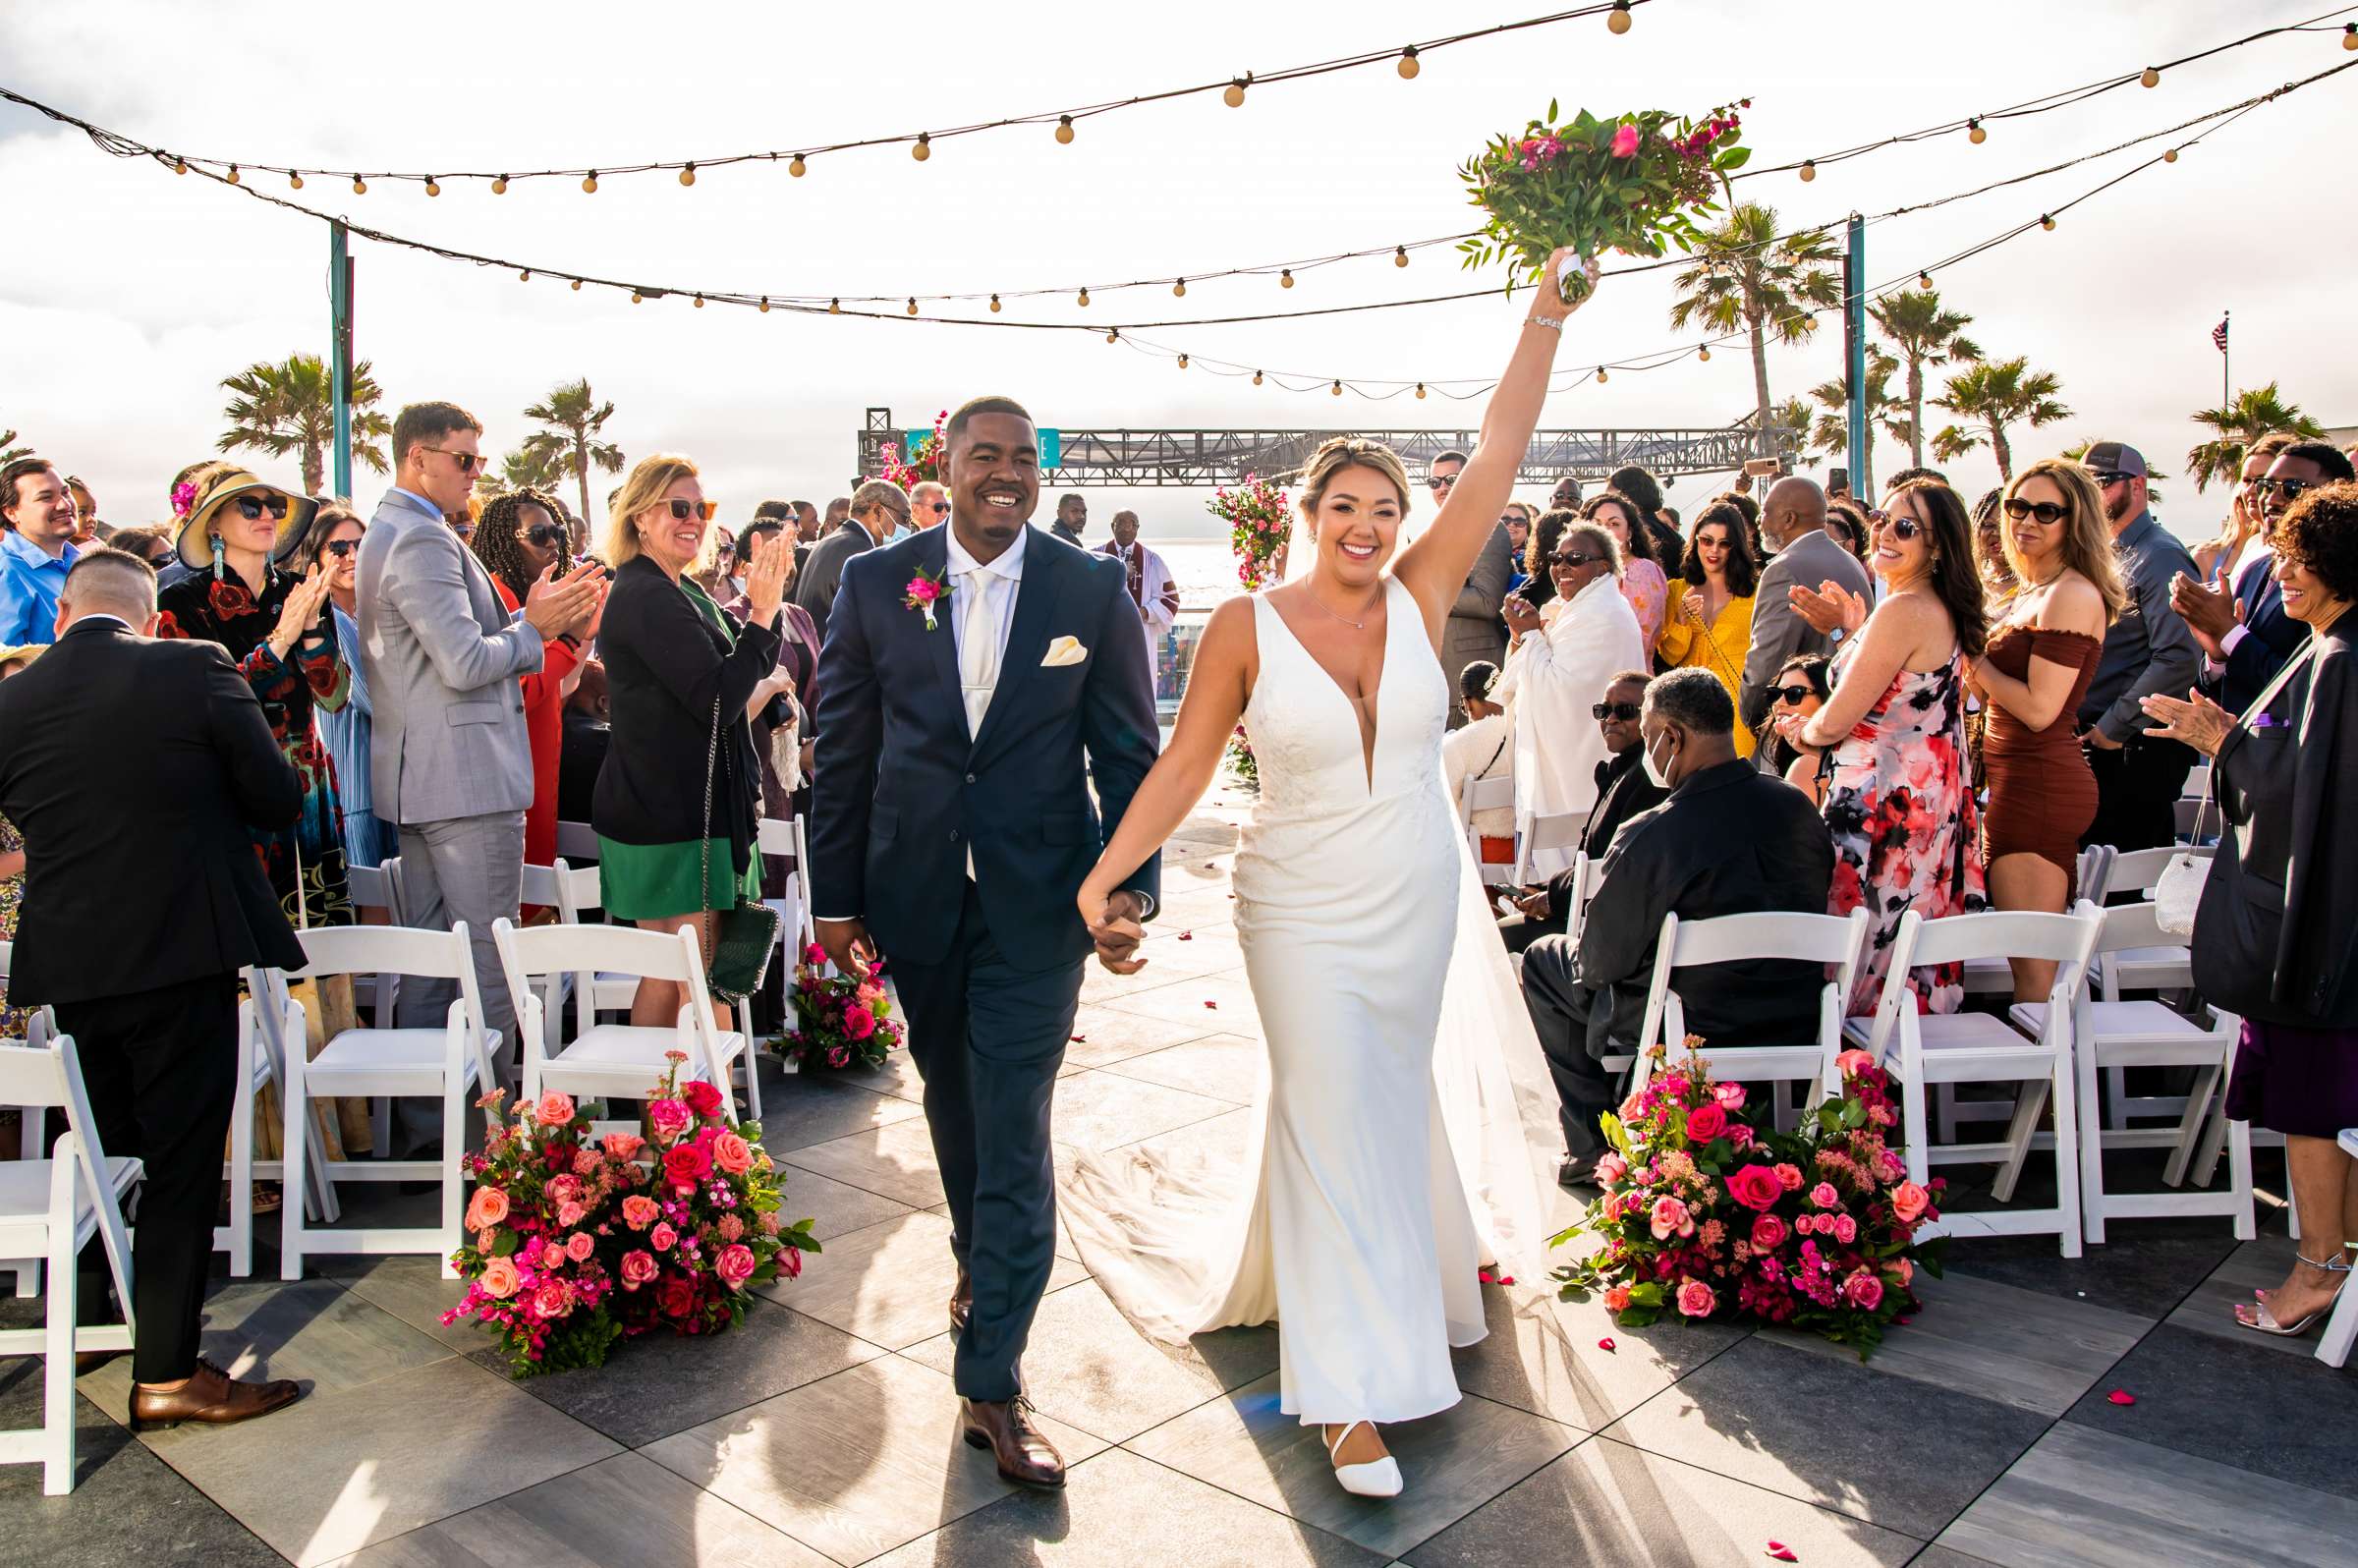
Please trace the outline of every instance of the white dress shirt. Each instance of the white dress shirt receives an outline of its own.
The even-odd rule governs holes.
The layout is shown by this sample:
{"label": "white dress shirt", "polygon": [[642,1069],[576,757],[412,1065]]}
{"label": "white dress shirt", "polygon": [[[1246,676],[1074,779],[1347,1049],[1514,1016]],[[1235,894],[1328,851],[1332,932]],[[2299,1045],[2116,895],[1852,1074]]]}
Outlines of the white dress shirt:
{"label": "white dress shirt", "polygon": [[[959,542],[954,532],[945,526],[946,571],[951,588],[950,622],[960,654],[959,663],[971,736],[978,735],[993,695],[1004,656],[1021,583],[1028,529],[1020,530],[1010,547],[989,564],[977,561]],[[993,644],[986,660],[974,661],[967,640],[978,626],[986,628]],[[981,678],[969,680],[969,671],[980,667]]]}

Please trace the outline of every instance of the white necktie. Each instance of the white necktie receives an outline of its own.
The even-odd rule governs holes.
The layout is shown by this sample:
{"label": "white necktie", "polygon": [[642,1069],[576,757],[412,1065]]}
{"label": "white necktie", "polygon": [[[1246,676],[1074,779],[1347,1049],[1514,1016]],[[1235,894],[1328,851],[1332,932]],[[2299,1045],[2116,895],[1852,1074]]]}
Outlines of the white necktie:
{"label": "white necktie", "polygon": [[963,574],[958,595],[964,600],[958,629],[960,679],[970,737],[978,737],[994,693],[1000,657],[995,629],[994,597],[1000,575],[981,569]]}

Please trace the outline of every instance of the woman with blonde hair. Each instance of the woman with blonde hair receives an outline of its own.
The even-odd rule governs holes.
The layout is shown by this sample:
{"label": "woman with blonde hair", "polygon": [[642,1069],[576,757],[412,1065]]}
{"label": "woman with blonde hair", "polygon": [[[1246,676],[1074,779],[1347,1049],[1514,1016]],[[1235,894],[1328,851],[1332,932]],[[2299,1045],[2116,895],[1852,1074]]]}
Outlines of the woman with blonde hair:
{"label": "woman with blonde hair", "polygon": [[[656,454],[635,466],[613,502],[602,552],[616,568],[598,638],[610,695],[610,745],[594,789],[591,822],[600,840],[601,899],[610,916],[655,931],[694,930],[708,959],[711,916],[761,896],[758,859],[758,766],[748,720],[776,697],[777,620],[791,552],[787,534],[773,534],[757,552],[747,574],[748,616],[741,624],[724,615],[693,576],[707,553],[713,508],[703,495],[696,464],[680,454]],[[684,1001],[677,982],[643,980],[631,1013],[635,1026],[668,1026]]]}
{"label": "woman with blonde hair", "polygon": [[[2075,461],[2049,458],[2024,469],[2004,489],[2000,542],[2007,573],[2018,587],[1993,626],[1986,651],[1968,665],[1968,683],[1988,707],[1983,750],[1990,798],[1985,818],[1985,856],[1990,900],[1996,909],[2063,912],[2075,900],[2078,841],[2096,817],[2098,786],[2075,731],[2075,716],[2101,657],[2106,630],[2126,603],[2101,493],[2088,471]],[[2016,1000],[2044,1001],[2053,981],[2052,962],[2015,959]]]}

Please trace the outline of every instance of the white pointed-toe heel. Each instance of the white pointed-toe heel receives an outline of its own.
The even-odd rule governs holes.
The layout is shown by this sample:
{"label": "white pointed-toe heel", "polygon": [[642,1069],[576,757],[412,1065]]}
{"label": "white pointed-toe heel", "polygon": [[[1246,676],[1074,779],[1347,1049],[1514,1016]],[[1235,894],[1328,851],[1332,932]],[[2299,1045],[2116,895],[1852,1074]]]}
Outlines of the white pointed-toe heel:
{"label": "white pointed-toe heel", "polygon": [[[1334,1471],[1337,1481],[1345,1490],[1356,1495],[1375,1498],[1388,1498],[1398,1495],[1403,1488],[1402,1475],[1396,1459],[1388,1453],[1379,1460],[1356,1464],[1334,1464]],[[1363,1421],[1346,1424],[1327,1444],[1330,1460],[1355,1428],[1362,1425],[1374,1425]]]}

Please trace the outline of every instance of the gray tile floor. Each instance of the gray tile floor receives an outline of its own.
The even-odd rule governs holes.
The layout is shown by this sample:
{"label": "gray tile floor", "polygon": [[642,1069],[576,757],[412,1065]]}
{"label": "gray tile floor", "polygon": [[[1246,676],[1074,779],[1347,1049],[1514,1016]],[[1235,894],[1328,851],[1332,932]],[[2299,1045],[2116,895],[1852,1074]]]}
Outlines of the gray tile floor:
{"label": "gray tile floor", "polygon": [[[957,1437],[943,1312],[953,1273],[915,1074],[900,1062],[865,1075],[766,1079],[769,1145],[788,1168],[789,1208],[814,1216],[828,1249],[795,1281],[765,1287],[740,1333],[622,1347],[605,1370],[511,1383],[473,1332],[435,1320],[459,1295],[426,1259],[325,1259],[311,1279],[285,1286],[265,1246],[253,1281],[219,1281],[208,1304],[206,1352],[224,1366],[303,1379],[309,1394],[290,1412],[242,1428],[130,1435],[121,1365],[82,1380],[80,1486],[69,1498],[41,1498],[35,1467],[0,1467],[0,1512],[21,1561],[44,1563],[630,1564],[1175,1565],[1593,1563],[1649,1567],[1764,1562],[1772,1540],[1809,1565],[2287,1564],[2348,1560],[2358,1548],[2358,1373],[2324,1370],[2299,1342],[2271,1341],[2226,1326],[2226,1309],[2286,1266],[2281,1217],[2239,1248],[2222,1221],[2131,1221],[2068,1265],[2041,1241],[1958,1241],[1924,1312],[1868,1364],[1823,1344],[1721,1324],[1615,1329],[1594,1304],[1561,1304],[1534,1281],[1488,1288],[1490,1338],[1457,1354],[1461,1405],[1391,1432],[1410,1489],[1389,1505],[1349,1499],[1332,1484],[1317,1441],[1277,1413],[1273,1329],[1225,1330],[1178,1351],[1139,1336],[1063,1246],[1026,1364],[1034,1397],[1073,1469],[1063,1494],[1015,1491]],[[1215,795],[1186,831],[1145,975],[1092,977],[1058,1096],[1056,1134],[1067,1148],[1150,1144],[1230,1153],[1243,1142],[1259,1036],[1225,896],[1237,804]],[[0,1361],[0,1428],[37,1419],[39,1364]],[[0,1299],[0,1321],[29,1323],[39,1303]],[[2275,1156],[2262,1153],[2263,1185],[2282,1190]],[[399,1207],[390,1187],[350,1201]]]}

